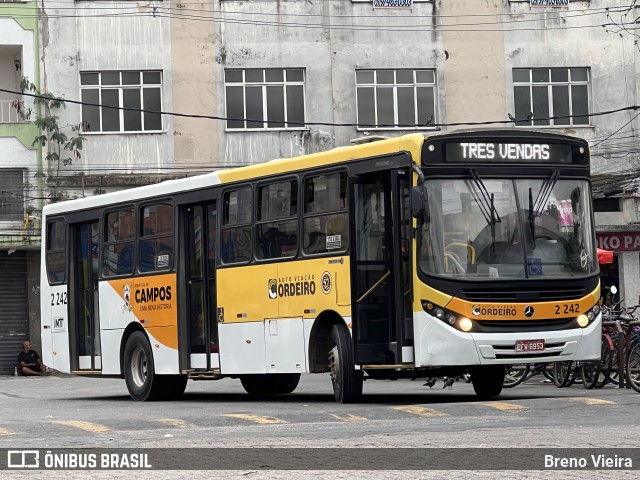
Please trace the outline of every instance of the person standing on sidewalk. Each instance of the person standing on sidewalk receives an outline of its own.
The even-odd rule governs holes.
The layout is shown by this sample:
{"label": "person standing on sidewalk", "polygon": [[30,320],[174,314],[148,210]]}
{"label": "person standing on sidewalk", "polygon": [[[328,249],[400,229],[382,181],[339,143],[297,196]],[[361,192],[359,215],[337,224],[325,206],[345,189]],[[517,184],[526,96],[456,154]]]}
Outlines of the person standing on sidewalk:
{"label": "person standing on sidewalk", "polygon": [[49,374],[45,365],[41,362],[40,357],[36,351],[31,349],[31,344],[30,340],[22,341],[23,349],[18,356],[18,361],[20,368],[20,374],[27,376],[37,376]]}

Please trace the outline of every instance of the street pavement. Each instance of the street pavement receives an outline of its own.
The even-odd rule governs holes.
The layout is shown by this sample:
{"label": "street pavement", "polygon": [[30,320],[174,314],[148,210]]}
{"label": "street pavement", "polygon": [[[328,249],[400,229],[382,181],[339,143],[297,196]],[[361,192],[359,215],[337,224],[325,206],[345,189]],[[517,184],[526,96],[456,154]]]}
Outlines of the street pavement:
{"label": "street pavement", "polygon": [[[350,405],[339,405],[334,402],[329,375],[306,375],[294,393],[269,399],[254,399],[245,394],[238,380],[190,381],[183,400],[168,402],[135,402],[130,399],[123,380],[54,375],[40,378],[0,377],[0,448],[153,448],[278,447],[289,448],[312,447],[429,447],[448,448],[582,447],[588,449],[638,447],[640,430],[637,412],[640,404],[640,395],[633,391],[608,386],[600,390],[586,390],[579,385],[563,389],[547,384],[538,376],[513,389],[506,389],[498,400],[481,402],[475,396],[471,385],[458,380],[450,389],[444,389],[441,380],[431,389],[419,381],[366,381],[362,402]],[[265,478],[292,478],[289,471],[197,471],[111,472],[74,472],[58,477],[63,472],[29,471],[29,478],[133,478]],[[613,473],[604,471],[560,472],[545,471],[473,472],[456,472],[456,478],[543,478],[602,478]],[[443,478],[443,472],[433,471],[384,473],[380,471],[299,471],[294,478]],[[634,472],[615,471],[616,478],[622,478]],[[10,472],[18,479],[26,472]]]}

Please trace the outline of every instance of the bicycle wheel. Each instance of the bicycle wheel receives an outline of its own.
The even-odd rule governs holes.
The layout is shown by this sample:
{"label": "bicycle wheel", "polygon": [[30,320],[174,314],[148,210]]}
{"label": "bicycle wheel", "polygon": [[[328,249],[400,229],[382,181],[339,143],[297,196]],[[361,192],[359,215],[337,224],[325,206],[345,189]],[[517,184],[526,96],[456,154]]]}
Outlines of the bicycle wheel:
{"label": "bicycle wheel", "polygon": [[580,369],[578,367],[578,363],[574,363],[572,362],[569,366],[569,370],[570,370],[568,379],[564,385],[564,387],[571,387],[576,381],[582,382],[582,377],[578,378],[579,376]]}
{"label": "bicycle wheel", "polygon": [[504,388],[512,388],[522,383],[527,377],[529,373],[530,369],[529,364],[525,365],[509,365],[505,370],[505,375],[503,385]]}
{"label": "bicycle wheel", "polygon": [[626,358],[626,369],[627,379],[632,387],[636,392],[640,393],[640,343],[636,343],[629,351]]}
{"label": "bicycle wheel", "polygon": [[617,370],[617,361],[617,354],[616,345],[608,334],[603,334],[601,342],[601,349],[600,370],[596,380],[595,387],[599,389],[602,388],[611,381],[613,368]]}
{"label": "bicycle wheel", "polygon": [[613,329],[609,328],[607,333],[612,343],[610,358],[610,367],[607,381],[615,385],[619,385],[619,381],[618,376],[619,376],[618,365],[618,333]]}
{"label": "bicycle wheel", "polygon": [[541,369],[542,373],[546,379],[553,382],[553,371],[552,364],[547,363],[543,363]]}
{"label": "bicycle wheel", "polygon": [[566,362],[555,362],[553,365],[553,380],[555,385],[559,388],[561,388],[567,385],[570,379],[571,375],[571,370],[572,361]]}
{"label": "bicycle wheel", "polygon": [[598,381],[601,371],[601,361],[586,361],[581,363],[581,369],[582,383],[585,389],[591,389],[595,387]]}

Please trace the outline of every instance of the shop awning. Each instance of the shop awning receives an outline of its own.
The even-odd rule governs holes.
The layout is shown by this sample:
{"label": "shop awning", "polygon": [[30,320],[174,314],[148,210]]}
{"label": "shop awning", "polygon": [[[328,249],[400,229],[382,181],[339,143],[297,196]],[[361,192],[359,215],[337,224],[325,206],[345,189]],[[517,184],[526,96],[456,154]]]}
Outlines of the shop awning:
{"label": "shop awning", "polygon": [[606,250],[598,248],[597,247],[597,252],[598,262],[600,265],[604,265],[613,263],[613,252],[611,251]]}

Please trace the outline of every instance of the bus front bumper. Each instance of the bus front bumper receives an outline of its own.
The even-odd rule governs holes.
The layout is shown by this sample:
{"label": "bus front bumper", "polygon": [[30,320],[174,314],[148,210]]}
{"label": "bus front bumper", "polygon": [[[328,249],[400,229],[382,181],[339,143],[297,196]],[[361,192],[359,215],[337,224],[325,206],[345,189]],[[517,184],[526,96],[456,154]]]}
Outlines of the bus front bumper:
{"label": "bus front bumper", "polygon": [[[530,363],[587,360],[596,360],[600,358],[601,338],[601,314],[585,328],[577,328],[566,330],[541,332],[495,333],[484,333],[462,332],[429,315],[425,312],[415,312],[414,316],[415,352],[415,367],[453,366],[458,365],[484,365]],[[528,352],[516,352],[516,342],[525,340],[543,340],[545,347],[544,351]],[[522,322],[525,328],[526,322]]]}

